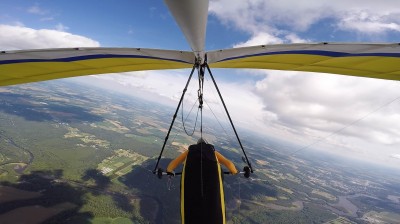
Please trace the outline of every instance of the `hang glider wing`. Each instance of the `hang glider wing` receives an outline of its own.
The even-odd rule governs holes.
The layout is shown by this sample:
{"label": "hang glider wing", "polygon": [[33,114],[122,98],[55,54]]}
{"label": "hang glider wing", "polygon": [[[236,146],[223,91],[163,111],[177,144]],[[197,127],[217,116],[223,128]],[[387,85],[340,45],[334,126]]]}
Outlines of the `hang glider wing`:
{"label": "hang glider wing", "polygon": [[201,0],[164,0],[175,20],[179,26],[187,40],[193,51],[197,55],[203,57],[204,52],[206,28],[208,12],[209,1]]}
{"label": "hang glider wing", "polygon": [[193,66],[195,59],[193,52],[166,50],[126,48],[76,48],[72,49],[57,49],[35,50],[12,51],[0,52],[0,86],[12,85],[40,81],[86,75],[112,73],[147,70],[170,69],[190,68]]}
{"label": "hang glider wing", "polygon": [[299,44],[265,45],[207,52],[208,63],[210,67],[219,68],[248,68],[315,72],[339,74],[392,80],[400,80],[400,44],[360,44],[328,43],[320,43],[318,44]]}

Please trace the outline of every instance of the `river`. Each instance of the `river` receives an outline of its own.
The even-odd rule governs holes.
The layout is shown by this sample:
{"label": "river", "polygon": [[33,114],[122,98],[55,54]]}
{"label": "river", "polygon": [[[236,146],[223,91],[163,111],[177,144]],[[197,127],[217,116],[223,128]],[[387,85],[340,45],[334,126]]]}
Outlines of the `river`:
{"label": "river", "polygon": [[[23,174],[23,173],[28,166],[33,162],[34,158],[34,156],[32,152],[25,148],[15,143],[15,141],[11,138],[4,135],[0,133],[0,137],[1,137],[5,138],[8,142],[9,143],[15,147],[20,149],[28,153],[29,154],[29,158],[28,161],[29,162],[23,163],[27,165],[23,166],[16,166],[13,170],[19,174]],[[22,162],[6,162],[8,163],[4,163],[0,164],[0,166],[11,164],[22,164]]]}

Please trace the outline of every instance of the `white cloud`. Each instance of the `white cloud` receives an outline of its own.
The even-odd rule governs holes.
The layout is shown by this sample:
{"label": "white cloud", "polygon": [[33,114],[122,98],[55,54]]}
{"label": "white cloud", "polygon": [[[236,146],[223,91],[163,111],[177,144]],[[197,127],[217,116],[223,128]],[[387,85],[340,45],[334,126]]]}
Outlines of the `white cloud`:
{"label": "white cloud", "polygon": [[269,34],[260,32],[247,41],[246,42],[242,42],[235,45],[233,47],[237,48],[238,47],[252,46],[266,44],[278,44],[283,43],[283,40],[279,38]]}
{"label": "white cloud", "polygon": [[[217,81],[221,93],[232,118],[237,125],[253,130],[266,130],[265,125],[263,122],[264,113],[262,100],[257,94],[252,91],[254,88],[254,84],[248,81],[236,82]],[[210,79],[210,82],[206,83],[204,88],[205,94],[205,98],[216,113],[221,117],[226,117],[225,112],[222,108],[222,103]],[[218,73],[218,71],[214,71],[214,76],[223,75]],[[219,111],[215,109],[219,107]]]}
{"label": "white cloud", "polygon": [[0,50],[9,50],[32,49],[47,48],[70,47],[96,47],[100,46],[99,42],[86,37],[62,31],[46,29],[34,29],[22,26],[0,25]]}
{"label": "white cloud", "polygon": [[[138,94],[140,92],[145,92],[162,96],[174,101],[178,98],[179,99],[178,95],[181,94],[187,78],[186,76],[188,72],[177,70],[172,71],[147,71],[131,72],[120,74],[116,74],[93,76],[97,79],[111,81],[128,88],[124,90],[128,93],[133,90]],[[189,97],[192,93],[188,93]],[[192,79],[192,84],[194,83]]]}
{"label": "white cloud", "polygon": [[394,154],[390,156],[393,158],[400,159],[400,154]]}
{"label": "white cloud", "polygon": [[388,19],[383,15],[375,15],[364,12],[361,12],[357,14],[354,11],[352,14],[342,18],[338,24],[338,28],[345,30],[353,30],[361,33],[365,33],[378,34],[387,31],[393,31],[400,32],[400,24],[394,20]]}
{"label": "white cloud", "polygon": [[[400,117],[397,112],[400,107],[400,100],[393,103],[386,107],[380,108],[400,96],[400,91],[398,88],[398,83],[390,81],[331,75],[327,74],[317,74],[298,72],[291,72],[271,71],[267,77],[261,81],[257,82],[255,92],[262,98],[265,105],[265,110],[277,117],[276,125],[284,126],[290,129],[294,129],[301,134],[305,134],[311,132],[321,137],[341,129],[351,124],[351,127],[342,130],[339,134],[345,136],[351,136],[383,144],[393,144],[400,143],[400,139],[398,135],[400,131]],[[356,123],[353,122],[363,118],[365,119]],[[376,94],[384,92],[386,94]]]}
{"label": "white cloud", "polygon": [[29,13],[34,14],[43,17],[38,20],[42,21],[53,21],[54,19],[54,17],[53,16],[49,16],[50,13],[51,12],[42,8],[37,4],[35,4],[35,5],[28,8],[27,11]]}
{"label": "white cloud", "polygon": [[311,40],[301,38],[296,34],[293,33],[286,35],[285,38],[288,42],[293,43],[304,43],[311,42]]}
{"label": "white cloud", "polygon": [[[145,98],[145,99],[155,101],[162,104],[166,104],[171,106],[175,106],[181,95],[190,71],[182,70],[169,70],[163,71],[157,70],[155,71],[143,71],[122,73],[101,75],[95,75],[78,80],[89,84],[92,84],[130,95]],[[186,93],[187,99],[196,100],[197,92],[196,91],[189,91]],[[192,80],[191,85],[189,89],[194,90],[196,84],[196,80]]]}
{"label": "white cloud", "polygon": [[313,25],[325,19],[331,19],[332,26],[351,31],[356,31],[367,34],[379,32],[394,31],[399,32],[400,19],[400,2],[396,0],[386,0],[382,1],[366,0],[359,0],[349,1],[345,0],[329,1],[311,0],[307,1],[289,0],[273,1],[267,0],[215,0],[210,2],[210,12],[216,16],[224,23],[251,34],[255,35],[260,32],[268,33],[275,36],[285,36],[285,33],[300,32],[306,31]]}
{"label": "white cloud", "polygon": [[[327,13],[319,10],[311,1],[304,2],[302,1],[276,1],[254,0],[241,0],[237,1],[233,0],[217,0],[210,3],[210,12],[218,17],[223,22],[234,26],[241,30],[251,33],[265,32],[279,34],[279,30],[276,26],[283,25],[289,26],[295,30],[305,30],[319,18]],[[316,5],[322,5],[317,3]]]}
{"label": "white cloud", "polygon": [[37,5],[35,5],[30,7],[29,7],[27,11],[30,13],[38,15],[45,15],[47,12],[41,8]]}
{"label": "white cloud", "polygon": [[233,47],[235,48],[242,47],[259,45],[268,44],[281,44],[286,42],[295,43],[303,43],[310,42],[310,40],[303,39],[297,36],[296,34],[292,33],[285,36],[281,38],[277,37],[268,33],[261,32],[254,34],[249,40],[234,45]]}
{"label": "white cloud", "polygon": [[58,23],[55,27],[56,30],[59,31],[64,32],[70,29],[69,28],[69,27],[66,26],[61,23]]}

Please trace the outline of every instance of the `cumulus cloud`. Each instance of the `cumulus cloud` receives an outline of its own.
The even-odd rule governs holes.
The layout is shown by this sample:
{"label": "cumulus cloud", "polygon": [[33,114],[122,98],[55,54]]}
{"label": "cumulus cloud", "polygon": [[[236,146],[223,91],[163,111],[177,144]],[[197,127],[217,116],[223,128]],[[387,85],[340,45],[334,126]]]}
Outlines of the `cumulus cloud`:
{"label": "cumulus cloud", "polygon": [[210,12],[220,18],[223,22],[232,24],[240,29],[245,31],[256,32],[259,30],[264,31],[276,31],[277,25],[289,25],[294,29],[299,30],[303,30],[309,27],[318,18],[327,13],[320,10],[320,8],[315,5],[321,6],[322,4],[317,1],[306,1],[308,2],[286,0],[280,1],[250,0],[232,0],[234,1],[226,0],[216,0],[210,2]]}
{"label": "cumulus cloud", "polygon": [[[353,30],[362,33],[366,33],[377,34],[382,33],[386,31],[391,31],[400,32],[400,23],[395,19],[394,15],[388,16],[384,14],[366,12],[365,10],[360,12],[351,12],[351,14],[348,13],[339,21],[337,25],[340,29],[347,30]],[[396,17],[400,16],[400,13],[396,12]]]}
{"label": "cumulus cloud", "polygon": [[224,23],[255,36],[259,33],[262,32],[278,37],[283,37],[290,33],[307,31],[312,26],[320,22],[325,22],[329,20],[331,23],[326,25],[339,28],[343,30],[354,31],[367,34],[375,34],[378,32],[394,31],[399,32],[400,21],[399,17],[400,11],[400,2],[395,0],[376,1],[372,0],[363,0],[349,1],[345,0],[329,1],[310,0],[308,1],[286,0],[277,1],[263,0],[215,0],[210,2],[210,13],[216,16]]}
{"label": "cumulus cloud", "polygon": [[291,43],[305,43],[310,42],[312,41],[308,39],[304,39],[300,37],[297,34],[293,33],[289,33],[291,34],[287,34],[285,37],[286,40]]}
{"label": "cumulus cloud", "polygon": [[248,40],[244,42],[239,43],[234,45],[235,48],[240,47],[252,46],[264,44],[278,44],[283,43],[283,40],[279,38],[274,36],[267,33],[266,33],[261,32],[256,34]]}
{"label": "cumulus cloud", "polygon": [[400,91],[396,82],[372,79],[362,79],[355,77],[340,77],[328,74],[317,74],[298,72],[292,72],[270,71],[265,79],[257,82],[255,91],[262,99],[266,110],[275,117],[274,125],[282,126],[300,134],[307,134],[322,137],[335,133],[344,136],[351,136],[366,140],[388,145],[400,143],[400,116],[397,112],[400,108]]}
{"label": "cumulus cloud", "polygon": [[34,29],[22,26],[0,25],[0,50],[9,50],[32,49],[46,48],[69,47],[96,47],[101,46],[99,42],[83,36],[77,35],[60,30],[42,29]]}
{"label": "cumulus cloud", "polygon": [[255,34],[248,40],[247,41],[238,43],[233,46],[235,48],[242,47],[259,45],[268,44],[281,44],[286,42],[295,43],[303,43],[310,42],[310,40],[300,38],[300,37],[293,33],[287,35],[281,38],[264,32],[260,32]]}

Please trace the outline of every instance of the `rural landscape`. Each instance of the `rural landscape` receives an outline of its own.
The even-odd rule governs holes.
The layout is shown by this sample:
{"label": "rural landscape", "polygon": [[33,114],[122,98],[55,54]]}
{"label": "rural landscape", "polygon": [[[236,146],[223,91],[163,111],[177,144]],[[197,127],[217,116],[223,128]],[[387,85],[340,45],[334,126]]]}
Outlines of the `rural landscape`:
{"label": "rural landscape", "polygon": [[[112,92],[72,81],[61,80],[0,88],[0,223],[180,223],[179,191],[180,177],[158,179],[152,172],[170,124],[174,108],[119,93]],[[347,223],[400,223],[400,174],[398,170],[352,160],[311,149],[304,150],[300,153],[291,154],[300,147],[282,139],[276,139],[265,133],[257,133],[239,128],[239,133],[255,171],[248,180],[241,175],[224,175],[226,209],[228,223]],[[212,117],[205,117],[204,125],[205,138],[241,170],[246,165],[242,160],[242,153],[234,135],[224,129],[230,129],[226,123],[221,124]],[[181,120],[177,119],[159,166],[165,169],[169,162],[197,140],[198,136],[188,137],[183,130]],[[193,113],[186,123],[193,126],[195,118]]]}

